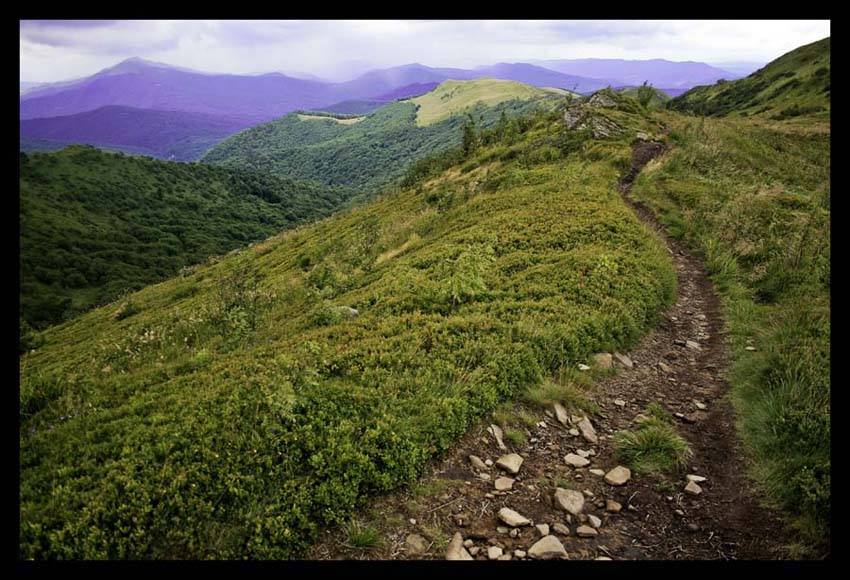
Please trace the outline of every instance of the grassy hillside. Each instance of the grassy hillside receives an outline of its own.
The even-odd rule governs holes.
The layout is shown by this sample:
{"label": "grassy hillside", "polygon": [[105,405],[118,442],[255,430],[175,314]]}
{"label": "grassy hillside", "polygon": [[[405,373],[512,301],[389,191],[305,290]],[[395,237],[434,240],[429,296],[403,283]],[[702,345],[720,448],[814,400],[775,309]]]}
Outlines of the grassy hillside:
{"label": "grassy hillside", "polygon": [[21,297],[22,317],[35,327],[54,323],[114,299],[124,291],[133,290],[177,273],[182,268],[256,240],[263,239],[302,220],[325,215],[342,200],[337,192],[286,179],[193,164],[171,163],[107,152],[84,146],[74,146],[55,153],[20,154],[21,216]]}
{"label": "grassy hillside", "polygon": [[[410,483],[428,459],[444,451],[476,420],[505,400],[600,351],[625,348],[655,322],[658,311],[672,300],[676,278],[665,249],[622,202],[615,185],[628,166],[634,130],[659,131],[631,114],[608,111],[625,128],[619,140],[593,141],[584,133],[566,132],[557,114],[498,128],[469,143],[461,162],[432,177],[349,212],[288,232],[130,296],[136,314],[116,320],[116,303],[41,333],[44,345],[21,358],[20,557],[29,558],[277,558],[298,556],[324,524],[343,521],[366,495]],[[348,127],[325,121],[329,132],[367,126],[369,119]],[[412,121],[413,109],[390,109]]]}
{"label": "grassy hillside", "polygon": [[633,194],[655,207],[673,233],[683,237],[704,254],[706,264],[722,296],[734,360],[730,378],[740,417],[740,432],[754,459],[755,477],[800,533],[801,544],[821,553],[828,551],[830,512],[830,221],[830,124],[811,121],[807,124],[733,119],[698,119],[667,115],[672,149],[663,159],[649,163],[633,187]]}
{"label": "grassy hillside", "polygon": [[449,80],[445,81],[432,91],[412,99],[409,101],[417,106],[416,123],[419,127],[429,126],[454,116],[461,115],[476,105],[492,106],[512,99],[528,100],[543,96],[549,92],[562,94],[567,91],[540,89],[519,82],[493,79],[479,79],[472,81],[461,81]]}
{"label": "grassy hillside", "polygon": [[729,82],[722,81],[710,86],[697,87],[671,100],[668,104],[668,108],[681,112],[711,116],[733,116],[737,117],[758,116],[778,120],[804,115],[816,115],[822,118],[829,118],[830,104],[830,37],[798,48],[773,61],[763,68],[743,79]]}
{"label": "grassy hillside", "polygon": [[[358,193],[373,194],[382,187],[401,177],[412,163],[432,153],[459,145],[464,118],[460,114],[422,128],[416,124],[417,106],[411,101],[390,103],[367,115],[362,121],[347,125],[330,120],[301,119],[296,115],[289,115],[275,121],[248,129],[223,141],[205,155],[202,162],[255,170],[347,188]],[[532,99],[503,99],[495,108],[479,104],[472,109],[477,121],[485,127],[494,124],[504,110],[512,118],[539,106],[552,107],[558,101],[546,91],[525,87],[536,96]]]}

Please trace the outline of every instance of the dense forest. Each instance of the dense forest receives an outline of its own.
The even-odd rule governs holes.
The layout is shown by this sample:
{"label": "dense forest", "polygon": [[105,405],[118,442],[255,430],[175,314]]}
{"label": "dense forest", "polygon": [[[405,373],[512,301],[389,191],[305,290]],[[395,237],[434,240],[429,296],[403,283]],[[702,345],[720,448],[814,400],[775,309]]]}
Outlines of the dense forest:
{"label": "dense forest", "polygon": [[73,146],[54,153],[20,153],[21,184],[21,317],[30,326],[39,328],[65,320],[94,306],[109,302],[122,294],[179,273],[180,269],[269,236],[306,219],[325,215],[344,199],[336,189],[252,172],[193,164],[171,163],[144,157],[104,152],[89,146]]}

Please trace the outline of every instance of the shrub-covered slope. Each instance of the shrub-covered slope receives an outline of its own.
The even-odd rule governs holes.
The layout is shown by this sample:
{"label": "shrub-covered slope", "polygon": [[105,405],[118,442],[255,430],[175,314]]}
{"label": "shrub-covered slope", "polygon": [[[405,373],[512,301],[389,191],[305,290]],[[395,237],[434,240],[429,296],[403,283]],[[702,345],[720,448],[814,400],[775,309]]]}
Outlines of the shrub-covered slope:
{"label": "shrub-covered slope", "polygon": [[829,118],[830,102],[830,37],[817,42],[800,47],[786,54],[745,78],[729,82],[722,81],[710,86],[697,87],[669,101],[668,108],[681,112],[711,116],[760,116],[778,120],[805,115],[816,114],[825,118]]}
{"label": "shrub-covered slope", "polygon": [[[302,120],[295,114],[243,131],[223,141],[207,153],[202,160],[208,163],[255,170],[354,189],[358,192],[373,192],[403,175],[411,164],[431,153],[453,147],[460,143],[461,127],[464,122],[463,112],[426,127],[417,126],[417,105],[408,101],[391,103],[372,112],[361,122],[350,125],[339,124],[331,119],[326,121]],[[539,106],[552,107],[556,100],[552,93],[502,80],[508,85],[525,87],[528,92],[521,100],[507,94],[496,107],[488,107],[472,98],[465,103],[478,121],[488,126],[496,122],[503,111],[513,117]]]}
{"label": "shrub-covered slope", "polygon": [[39,334],[45,344],[21,358],[21,558],[260,558],[297,556],[324,525],[344,519],[365,495],[410,483],[428,459],[445,450],[478,418],[504,400],[594,352],[625,347],[654,322],[657,312],[673,299],[675,277],[665,249],[624,204],[616,189],[617,178],[628,169],[634,130],[658,131],[630,114],[607,113],[630,129],[617,140],[593,141],[583,132],[566,132],[561,117],[551,116],[504,127],[472,142],[460,164],[364,206],[288,232],[130,296],[116,317],[119,303],[101,308]]}
{"label": "shrub-covered slope", "polygon": [[91,147],[75,146],[53,153],[20,154],[21,213],[21,314],[30,325],[41,326],[57,322],[115,298],[122,292],[139,288],[177,273],[183,267],[263,238],[303,220],[324,215],[341,202],[339,192],[287,179],[194,164],[169,163],[146,158],[104,152]]}
{"label": "shrub-covered slope", "polygon": [[663,159],[649,163],[633,187],[633,194],[654,206],[674,234],[681,235],[704,254],[707,267],[723,297],[734,361],[730,379],[740,415],[740,432],[755,461],[754,473],[771,500],[790,516],[804,543],[821,550],[828,543],[830,512],[830,125],[811,121],[807,124],[733,119],[696,119],[669,115],[671,150]]}

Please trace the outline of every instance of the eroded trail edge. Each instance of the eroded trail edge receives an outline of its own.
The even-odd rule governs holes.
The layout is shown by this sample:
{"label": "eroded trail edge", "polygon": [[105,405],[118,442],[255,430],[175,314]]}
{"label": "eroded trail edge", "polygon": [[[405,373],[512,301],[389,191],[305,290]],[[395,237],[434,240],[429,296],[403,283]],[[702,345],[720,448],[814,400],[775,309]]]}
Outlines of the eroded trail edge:
{"label": "eroded trail edge", "polygon": [[[785,533],[776,513],[759,505],[757,492],[746,474],[746,460],[735,430],[735,411],[728,397],[730,388],[724,377],[728,362],[721,305],[701,262],[678,241],[669,237],[650,210],[629,197],[632,182],[647,162],[665,152],[663,143],[639,142],[633,149],[632,169],[619,183],[618,189],[635,214],[665,242],[678,274],[678,300],[631,352],[613,359],[618,373],[600,377],[586,396],[602,410],[591,418],[598,439],[593,444],[577,428],[577,417],[559,418],[551,411],[541,412],[526,442],[499,444],[485,421],[475,427],[411,489],[376,498],[357,518],[383,539],[371,546],[354,546],[343,530],[327,530],[306,557],[320,559],[446,559],[448,552],[466,559],[525,559],[540,554],[539,543],[543,537],[553,536],[567,553],[548,556],[573,559],[782,559]],[[603,476],[618,464],[612,438],[617,431],[634,428],[636,418],[656,402],[676,418],[676,429],[690,444],[694,456],[679,473],[663,476],[633,474],[623,486],[607,484]],[[585,503],[579,513],[570,516],[553,498],[556,486],[580,491]],[[515,475],[498,467],[498,458],[514,452],[524,459]],[[525,525],[510,526],[498,515],[506,507],[530,521]],[[701,477],[697,496],[685,491],[689,474]],[[567,453],[585,457],[590,463],[577,468],[564,461]]]}

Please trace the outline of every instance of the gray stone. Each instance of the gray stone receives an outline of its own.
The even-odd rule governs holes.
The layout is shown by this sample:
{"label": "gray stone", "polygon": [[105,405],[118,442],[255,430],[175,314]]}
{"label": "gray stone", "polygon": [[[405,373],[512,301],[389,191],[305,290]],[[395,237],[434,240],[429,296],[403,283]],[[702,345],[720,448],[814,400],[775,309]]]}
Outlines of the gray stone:
{"label": "gray stone", "polygon": [[572,436],[579,436],[580,434],[579,430],[574,428],[572,428],[569,430],[569,434]]}
{"label": "gray stone", "polygon": [[587,102],[588,105],[592,107],[603,108],[611,108],[616,107],[616,102],[610,96],[598,92],[593,94]]}
{"label": "gray stone", "polygon": [[631,473],[629,469],[623,466],[617,466],[606,474],[604,479],[608,484],[616,486],[624,485],[631,478]]}
{"label": "gray stone", "polygon": [[670,374],[672,372],[672,368],[668,365],[663,362],[659,362],[658,366],[662,372]]}
{"label": "gray stone", "polygon": [[566,426],[568,419],[568,415],[566,409],[559,403],[554,403],[554,409],[556,416],[557,420],[562,424]]}
{"label": "gray stone", "polygon": [[595,494],[590,490],[589,489],[585,489],[582,493],[587,497],[589,498],[593,498]]}
{"label": "gray stone", "polygon": [[554,496],[556,507],[573,515],[578,515],[582,510],[584,506],[584,495],[580,492],[573,490],[557,488]]}
{"label": "gray stone", "polygon": [[478,476],[481,480],[488,481],[491,479],[490,473],[482,472],[478,474]]}
{"label": "gray stone", "polygon": [[463,538],[459,532],[454,534],[454,535],[448,546],[445,560],[473,560],[472,557],[463,545]]}
{"label": "gray stone", "polygon": [[592,515],[588,515],[588,520],[590,524],[592,527],[597,529],[601,527],[602,523],[601,519],[600,518],[596,516],[591,514]]}
{"label": "gray stone", "polygon": [[473,540],[472,539],[468,539],[463,542],[464,547],[469,548],[473,546],[474,544]]}
{"label": "gray stone", "polygon": [[510,561],[512,558],[511,554],[504,554],[497,559],[500,561]]}
{"label": "gray stone", "polygon": [[576,454],[570,453],[565,456],[565,462],[569,465],[578,468],[587,466],[590,462],[589,460]]}
{"label": "gray stone", "polygon": [[481,548],[476,546],[474,546],[468,549],[470,555],[475,556],[480,552]]}
{"label": "gray stone", "polygon": [[609,353],[598,353],[593,355],[593,360],[596,365],[597,366],[602,369],[610,369],[613,365],[613,356]]}
{"label": "gray stone", "polygon": [[752,346],[746,346],[745,349],[747,351],[753,352],[756,351],[756,348]]}
{"label": "gray stone", "polygon": [[513,453],[501,457],[497,460],[496,465],[512,474],[518,473],[522,463],[523,459],[520,455]]}
{"label": "gray stone", "polygon": [[528,556],[535,559],[548,559],[566,557],[567,554],[561,542],[554,535],[548,535],[535,543],[528,551]]}
{"label": "gray stone", "polygon": [[489,560],[495,560],[503,555],[503,551],[501,547],[492,546],[487,549],[487,555]]}
{"label": "gray stone", "polygon": [[621,407],[625,407],[626,403],[626,401],[621,399],[615,399],[614,402],[615,405]]}
{"label": "gray stone", "polygon": [[493,465],[493,461],[490,459],[485,460],[485,465],[489,467]]}
{"label": "gray stone", "polygon": [[585,364],[579,363],[578,366],[579,370],[582,371],[587,371],[591,369],[591,367]]}
{"label": "gray stone", "polygon": [[614,357],[619,363],[628,369],[632,369],[634,366],[633,362],[629,356],[618,352],[614,352]]}
{"label": "gray stone", "polygon": [[509,532],[510,537],[512,538],[516,538],[519,534],[519,530],[515,528]]}
{"label": "gray stone", "polygon": [[501,534],[506,534],[509,532],[509,528],[508,528],[504,526],[497,526],[496,531]]}
{"label": "gray stone", "polygon": [[542,537],[549,535],[549,525],[547,524],[537,524],[535,527],[537,531],[540,535]]}
{"label": "gray stone", "polygon": [[499,491],[504,491],[512,489],[515,480],[507,477],[500,477],[495,480],[495,489]]}
{"label": "gray stone", "polygon": [[604,477],[605,473],[604,470],[600,469],[590,469],[589,471],[590,473],[599,477]]}
{"label": "gray stone", "polygon": [[582,525],[577,528],[576,534],[579,537],[585,538],[596,537],[598,534],[597,530],[590,526]]}
{"label": "gray stone", "polygon": [[359,311],[355,309],[348,306],[336,306],[332,310],[342,315],[347,317],[352,318],[356,317],[360,315]]}
{"label": "gray stone", "polygon": [[527,555],[525,551],[520,549],[516,549],[513,554],[516,558],[520,558],[521,559],[526,557],[526,555]]}
{"label": "gray stone", "polygon": [[688,474],[686,477],[688,481],[696,483],[701,483],[707,481],[707,478],[694,474]]}
{"label": "gray stone", "polygon": [[421,556],[427,552],[429,544],[425,538],[418,534],[409,534],[405,540],[405,551],[408,556]]}
{"label": "gray stone", "polygon": [[697,483],[693,481],[689,481],[687,485],[685,486],[684,491],[692,495],[699,495],[702,493],[702,489]]}
{"label": "gray stone", "polygon": [[553,525],[553,531],[564,536],[570,536],[571,532],[570,533],[570,528],[562,523],[557,523]]}
{"label": "gray stone", "polygon": [[585,440],[586,440],[594,444],[598,443],[598,438],[596,434],[595,430],[591,423],[589,419],[585,416],[578,422],[577,426]]}
{"label": "gray stone", "polygon": [[485,463],[478,457],[474,455],[469,455],[469,460],[473,467],[478,470],[485,470],[487,467]]}
{"label": "gray stone", "polygon": [[530,525],[531,521],[510,508],[502,507],[498,513],[498,518],[505,523],[512,527],[516,527]]}
{"label": "gray stone", "polygon": [[491,424],[488,430],[493,436],[496,440],[498,447],[502,450],[507,450],[507,448],[503,441],[504,434],[501,428],[497,425]]}

